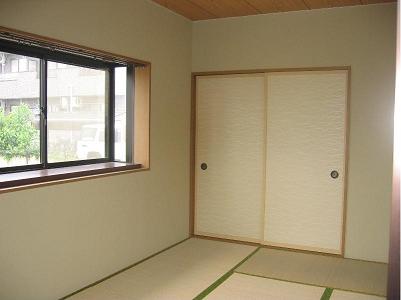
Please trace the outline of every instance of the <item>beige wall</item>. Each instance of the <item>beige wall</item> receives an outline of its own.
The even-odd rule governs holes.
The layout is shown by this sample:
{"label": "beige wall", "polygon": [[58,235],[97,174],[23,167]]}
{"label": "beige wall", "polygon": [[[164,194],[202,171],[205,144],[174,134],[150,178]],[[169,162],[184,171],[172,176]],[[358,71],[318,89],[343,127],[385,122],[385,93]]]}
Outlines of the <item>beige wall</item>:
{"label": "beige wall", "polygon": [[192,62],[194,71],[228,70],[243,69],[330,66],[352,66],[349,178],[345,253],[347,257],[387,262],[390,200],[391,196],[393,112],[394,95],[396,4],[385,4],[344,8],[284,13],[238,18],[195,22],[193,26]]}
{"label": "beige wall", "polygon": [[[0,25],[18,29],[145,60],[152,61],[151,171],[122,175],[4,194],[0,194],[0,298],[9,300],[56,299],[188,236],[189,143],[189,121],[191,54],[191,22],[145,0],[34,0],[1,0]],[[262,68],[352,65],[351,138],[349,196],[347,226],[346,255],[350,257],[386,261],[388,245],[388,224],[391,183],[391,158],[395,49],[395,4],[385,5],[278,14],[193,23],[192,71]]]}
{"label": "beige wall", "polygon": [[145,0],[68,0],[1,0],[0,25],[35,33],[152,62],[151,171],[109,177],[34,189],[0,195],[0,299],[14,300],[56,299],[114,272],[188,236],[190,78],[191,64],[191,22]]}

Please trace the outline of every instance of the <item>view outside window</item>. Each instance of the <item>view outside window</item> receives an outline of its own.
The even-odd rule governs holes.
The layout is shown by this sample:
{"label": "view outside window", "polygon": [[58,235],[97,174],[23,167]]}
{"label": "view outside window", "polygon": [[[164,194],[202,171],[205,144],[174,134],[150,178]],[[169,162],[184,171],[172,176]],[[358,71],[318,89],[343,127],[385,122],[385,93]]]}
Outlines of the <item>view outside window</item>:
{"label": "view outside window", "polygon": [[106,71],[58,63],[48,61],[47,100],[48,156],[48,163],[103,158],[105,157],[105,134],[106,122],[105,118],[106,100]]}
{"label": "view outside window", "polygon": [[35,164],[40,163],[40,137],[39,128],[40,121],[39,106],[40,89],[39,74],[39,67],[32,68],[28,68],[28,59],[31,64],[39,65],[39,59],[4,52],[0,52],[0,168],[20,166]]}
{"label": "view outside window", "polygon": [[[106,111],[108,103],[106,76],[106,71],[51,61],[47,61],[47,162],[52,163],[103,158],[106,154],[105,134],[106,130]],[[40,65],[40,59],[32,57],[0,52],[0,168],[17,167],[41,163],[40,154]],[[114,146],[115,160],[126,161],[126,113],[127,67],[116,67],[115,72],[115,142]]]}
{"label": "view outside window", "polygon": [[19,72],[24,72],[28,71],[28,60],[25,58],[23,58],[19,60]]}
{"label": "view outside window", "polygon": [[115,159],[121,161],[126,161],[126,116],[127,118],[126,109],[126,101],[127,67],[119,67],[115,69]]}
{"label": "view outside window", "polygon": [[12,59],[11,62],[11,72],[13,72],[14,73],[19,71],[19,60],[17,59]]}
{"label": "view outside window", "polygon": [[35,72],[37,69],[38,61],[36,60],[29,60],[29,71],[31,72]]}

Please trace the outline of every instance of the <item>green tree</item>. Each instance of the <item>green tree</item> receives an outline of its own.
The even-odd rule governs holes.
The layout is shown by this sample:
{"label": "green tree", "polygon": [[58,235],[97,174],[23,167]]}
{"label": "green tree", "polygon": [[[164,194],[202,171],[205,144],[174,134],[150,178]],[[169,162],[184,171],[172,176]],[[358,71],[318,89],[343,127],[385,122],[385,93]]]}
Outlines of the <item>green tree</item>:
{"label": "green tree", "polygon": [[24,104],[22,104],[9,114],[5,115],[4,111],[0,109],[0,156],[9,161],[14,158],[21,157],[25,157],[27,165],[29,163],[29,159],[33,157],[38,158],[40,154],[39,133],[32,124],[33,119],[33,115],[28,106]]}

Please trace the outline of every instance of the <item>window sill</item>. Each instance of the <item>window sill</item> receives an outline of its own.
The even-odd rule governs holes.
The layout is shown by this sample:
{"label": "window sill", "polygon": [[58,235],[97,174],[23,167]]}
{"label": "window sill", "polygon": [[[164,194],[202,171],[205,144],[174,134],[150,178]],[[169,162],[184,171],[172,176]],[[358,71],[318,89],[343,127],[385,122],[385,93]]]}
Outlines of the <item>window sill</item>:
{"label": "window sill", "polygon": [[32,187],[58,183],[69,181],[73,181],[87,179],[92,177],[96,177],[116,174],[137,171],[146,169],[140,164],[134,164],[115,162],[107,162],[105,163],[101,163],[86,165],[74,166],[30,171],[2,174],[0,176],[0,193],[3,192],[10,191]]}

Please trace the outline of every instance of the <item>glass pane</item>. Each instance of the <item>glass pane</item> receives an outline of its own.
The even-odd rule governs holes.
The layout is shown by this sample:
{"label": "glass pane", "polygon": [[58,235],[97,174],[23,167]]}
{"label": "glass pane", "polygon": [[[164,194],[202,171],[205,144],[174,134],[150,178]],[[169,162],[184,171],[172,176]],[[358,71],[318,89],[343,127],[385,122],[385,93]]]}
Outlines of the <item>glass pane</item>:
{"label": "glass pane", "polygon": [[56,69],[56,67],[57,63],[49,61],[47,65],[48,65],[48,69],[52,69],[50,70],[55,69]]}
{"label": "glass pane", "polygon": [[37,69],[37,62],[33,60],[29,60],[29,71],[32,72],[36,71]]}
{"label": "glass pane", "polygon": [[[8,167],[21,166],[40,163],[40,126],[39,103],[40,93],[39,70],[35,70],[31,72],[18,73],[18,61],[27,61],[26,57],[14,54],[4,52],[0,52],[0,66],[1,70],[0,75],[0,168]],[[33,61],[39,65],[39,59],[33,58],[28,58]]]}
{"label": "glass pane", "polygon": [[126,95],[127,73],[127,67],[119,67],[115,69],[115,159],[121,161],[126,161],[126,104]]}
{"label": "glass pane", "polygon": [[48,162],[59,162],[103,158],[105,157],[105,130],[106,124],[105,119],[106,97],[106,71],[70,65],[65,65],[61,68],[54,68],[57,64],[48,61],[47,97],[48,113]]}
{"label": "glass pane", "polygon": [[12,59],[11,62],[11,72],[18,72],[18,59]]}
{"label": "glass pane", "polygon": [[19,60],[19,72],[24,72],[28,71],[28,60],[25,58],[23,58]]}

